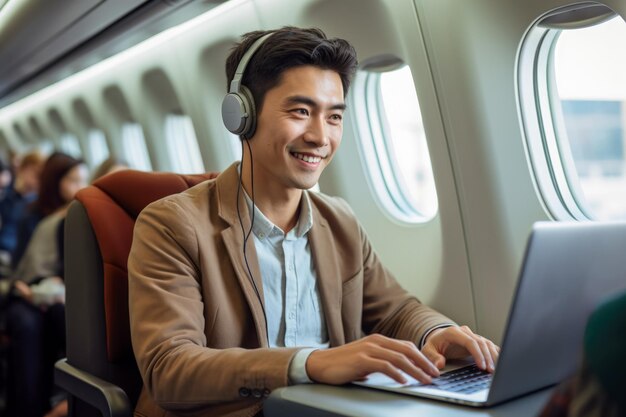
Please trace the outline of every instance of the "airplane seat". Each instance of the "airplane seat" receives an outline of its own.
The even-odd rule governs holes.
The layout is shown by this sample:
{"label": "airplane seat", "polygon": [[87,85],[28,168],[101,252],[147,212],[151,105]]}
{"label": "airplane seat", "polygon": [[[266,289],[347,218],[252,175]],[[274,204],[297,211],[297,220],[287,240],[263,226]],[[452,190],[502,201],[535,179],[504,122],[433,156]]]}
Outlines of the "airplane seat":
{"label": "airplane seat", "polygon": [[586,327],[584,343],[584,355],[590,370],[595,376],[608,397],[614,402],[621,411],[619,415],[626,415],[626,398],[624,394],[626,390],[626,363],[623,359],[626,352],[626,302],[626,291],[603,302],[593,313],[589,319]]}
{"label": "airplane seat", "polygon": [[588,320],[584,336],[582,362],[575,374],[558,385],[538,417],[593,417],[597,416],[614,417],[626,416],[626,398],[624,394],[626,387],[626,363],[622,360],[626,350],[626,334],[623,330],[626,326],[626,291],[607,299],[598,305]]}
{"label": "airplane seat", "polygon": [[218,174],[182,175],[171,173],[154,173],[125,170],[105,176],[78,193],[67,214],[65,229],[65,261],[67,357],[57,362],[55,370],[55,383],[69,393],[69,416],[131,416],[142,386],[141,380],[132,351],[128,315],[127,260],[131,245],[135,220],[142,209],[150,203],[165,196],[182,191],[205,180],[213,178]]}

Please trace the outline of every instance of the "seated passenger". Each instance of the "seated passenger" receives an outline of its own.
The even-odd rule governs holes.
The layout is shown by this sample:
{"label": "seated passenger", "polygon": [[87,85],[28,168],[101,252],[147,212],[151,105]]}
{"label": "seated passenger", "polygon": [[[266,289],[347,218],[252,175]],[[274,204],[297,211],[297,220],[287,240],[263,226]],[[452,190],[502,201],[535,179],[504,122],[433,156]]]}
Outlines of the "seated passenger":
{"label": "seated passenger", "polygon": [[63,153],[56,152],[51,155],[47,159],[40,174],[40,184],[41,192],[38,198],[31,204],[26,209],[19,221],[17,244],[12,256],[13,269],[17,269],[26,250],[32,236],[37,226],[42,219],[47,216],[66,205],[66,201],[59,193],[59,184],[62,178],[72,169],[83,162]]}
{"label": "seated passenger", "polygon": [[586,327],[585,333],[582,365],[575,375],[556,387],[552,396],[538,417],[621,417],[626,416],[626,398],[624,394],[626,386],[626,364],[623,360],[623,356],[626,351],[626,333],[618,330],[626,329],[626,291],[602,302],[590,317]]}
{"label": "seated passenger", "polygon": [[54,362],[65,354],[65,328],[63,272],[63,223],[68,205],[78,190],[86,185],[87,169],[83,162],[61,153],[55,153],[47,160],[42,172],[41,191],[34,207],[37,212],[44,216],[37,226],[22,258],[13,276],[13,295],[7,307],[7,330],[10,338],[9,357],[9,380],[8,407],[9,415],[18,417],[35,416],[40,417],[51,408]]}
{"label": "seated passenger", "polygon": [[[13,183],[13,173],[9,164],[0,156],[0,202],[3,201],[8,191],[11,187]],[[1,217],[0,219],[0,228],[1,226]]]}
{"label": "seated passenger", "polygon": [[357,64],[354,48],[344,39],[327,39],[321,30],[286,27],[275,31],[249,32],[231,53],[226,64],[228,81],[232,81],[238,64],[254,42],[269,34],[246,66],[242,81],[256,104],[256,128],[238,130],[240,116],[229,117],[235,97],[228,95],[224,106],[225,124],[242,137],[243,162],[234,164],[216,178],[151,204],[138,217],[128,264],[130,320],[133,349],[145,384],[136,409],[137,415],[252,416],[261,412],[262,401],[274,388],[311,381],[330,384],[344,384],[378,371],[402,382],[401,370],[426,383],[437,374],[447,359],[472,355],[480,368],[493,371],[498,355],[498,346],[427,307],[401,288],[379,259],[350,207],[342,199],[306,191],[315,185],[341,143],[346,94]]}
{"label": "seated passenger", "polygon": [[41,172],[45,159],[39,152],[32,152],[23,157],[17,170],[14,182],[12,186],[6,190],[5,197],[0,203],[0,217],[2,221],[2,225],[0,228],[0,255],[1,263],[8,268],[11,264],[11,257],[15,250],[18,244],[18,228],[20,220],[27,211],[30,204],[36,199],[39,188],[39,183]]}

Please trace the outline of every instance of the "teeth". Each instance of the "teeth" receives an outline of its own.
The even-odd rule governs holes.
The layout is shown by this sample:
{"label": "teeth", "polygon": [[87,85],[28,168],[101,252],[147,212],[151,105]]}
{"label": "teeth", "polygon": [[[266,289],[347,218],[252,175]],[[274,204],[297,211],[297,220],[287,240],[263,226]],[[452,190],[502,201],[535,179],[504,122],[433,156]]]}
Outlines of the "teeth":
{"label": "teeth", "polygon": [[298,153],[293,153],[291,154],[297,158],[309,163],[318,163],[320,162],[322,158],[318,156],[311,156]]}

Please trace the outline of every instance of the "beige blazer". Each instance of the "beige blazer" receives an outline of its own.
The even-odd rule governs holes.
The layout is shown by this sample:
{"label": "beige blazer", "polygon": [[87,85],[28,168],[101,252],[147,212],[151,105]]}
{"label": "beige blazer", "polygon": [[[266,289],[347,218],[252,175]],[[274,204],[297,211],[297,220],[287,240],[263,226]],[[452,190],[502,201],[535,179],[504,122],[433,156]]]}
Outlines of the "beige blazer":
{"label": "beige blazer", "polygon": [[[297,348],[268,348],[261,302],[257,297],[246,269],[242,250],[243,239],[236,208],[238,178],[236,165],[232,165],[217,178],[200,184],[180,194],[169,196],[148,206],[137,219],[128,265],[130,316],[133,349],[145,385],[135,411],[137,416],[252,416],[262,409],[262,399],[274,389],[288,384],[288,368]],[[389,272],[382,265],[350,208],[343,200],[310,192],[314,222],[309,237],[331,346],[338,346],[360,338],[363,334],[379,333],[400,339],[418,341],[427,329],[451,321],[423,305],[401,288]],[[247,255],[253,278],[262,296],[262,281],[253,239],[248,239]],[[242,195],[239,204],[244,227],[247,231],[251,221]]]}

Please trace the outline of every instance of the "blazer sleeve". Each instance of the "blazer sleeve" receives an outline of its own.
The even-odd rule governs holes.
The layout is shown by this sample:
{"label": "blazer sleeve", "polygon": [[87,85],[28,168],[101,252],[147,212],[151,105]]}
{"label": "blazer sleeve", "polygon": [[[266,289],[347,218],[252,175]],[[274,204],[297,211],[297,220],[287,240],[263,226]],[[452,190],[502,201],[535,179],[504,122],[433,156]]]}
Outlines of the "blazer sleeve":
{"label": "blazer sleeve", "polygon": [[177,412],[198,410],[206,406],[235,401],[250,401],[252,397],[242,398],[241,391],[266,393],[288,383],[288,366],[297,349],[245,349],[241,348],[213,349],[206,346],[204,307],[201,291],[201,279],[198,267],[198,234],[190,214],[174,201],[161,200],[147,207],[136,221],[132,246],[128,261],[130,322],[132,343],[139,370],[147,390],[155,402],[164,409]]}
{"label": "blazer sleeve", "polygon": [[416,298],[402,288],[388,269],[383,266],[378,256],[372,247],[363,228],[359,224],[359,231],[362,245],[363,263],[363,328],[366,333],[379,333],[397,339],[413,341],[419,346],[422,339],[429,330],[436,327],[455,324],[451,319],[423,304]]}

